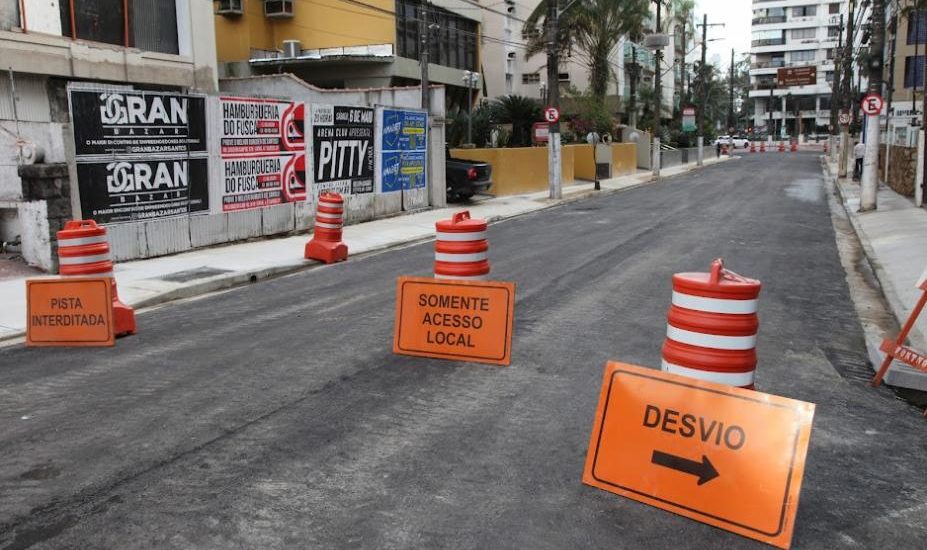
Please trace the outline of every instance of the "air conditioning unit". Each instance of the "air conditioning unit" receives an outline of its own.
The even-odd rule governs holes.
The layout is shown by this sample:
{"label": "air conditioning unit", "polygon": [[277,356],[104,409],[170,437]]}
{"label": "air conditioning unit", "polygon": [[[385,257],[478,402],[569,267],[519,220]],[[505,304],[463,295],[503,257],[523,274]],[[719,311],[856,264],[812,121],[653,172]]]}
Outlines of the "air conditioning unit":
{"label": "air conditioning unit", "polygon": [[517,57],[517,53],[515,52],[508,52],[507,54],[507,58],[510,59],[514,59]]}
{"label": "air conditioning unit", "polygon": [[243,0],[219,0],[218,8],[216,13],[219,15],[228,16],[239,16],[243,14]]}
{"label": "air conditioning unit", "polygon": [[301,52],[301,42],[298,40],[284,40],[283,45],[284,57],[289,58],[296,58],[300,56]]}
{"label": "air conditioning unit", "polygon": [[264,0],[264,8],[265,16],[269,18],[288,18],[293,17],[294,4],[293,0]]}

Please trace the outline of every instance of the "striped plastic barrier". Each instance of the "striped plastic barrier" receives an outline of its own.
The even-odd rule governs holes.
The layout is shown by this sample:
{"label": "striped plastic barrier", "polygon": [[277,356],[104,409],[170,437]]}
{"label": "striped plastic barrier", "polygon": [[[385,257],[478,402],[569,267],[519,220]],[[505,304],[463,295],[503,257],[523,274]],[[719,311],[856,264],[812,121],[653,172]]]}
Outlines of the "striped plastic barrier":
{"label": "striped plastic barrier", "polygon": [[487,223],[485,219],[471,219],[468,211],[457,212],[451,219],[436,221],[436,232],[434,274],[435,278],[462,280],[485,280],[490,272],[490,266],[487,255],[489,245],[486,239]]}
{"label": "striped plastic barrier", "polygon": [[304,258],[318,260],[328,263],[346,260],[348,255],[348,247],[342,242],[343,228],[344,204],[342,196],[337,193],[322,193],[318,200],[313,235],[311,239],[306,245],[304,253]]}

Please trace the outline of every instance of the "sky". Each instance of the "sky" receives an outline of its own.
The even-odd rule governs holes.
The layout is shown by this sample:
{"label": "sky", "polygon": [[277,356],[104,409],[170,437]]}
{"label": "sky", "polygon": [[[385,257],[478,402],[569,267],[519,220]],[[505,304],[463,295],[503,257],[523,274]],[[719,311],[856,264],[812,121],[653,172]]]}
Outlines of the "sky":
{"label": "sky", "polygon": [[[707,51],[707,56],[709,63],[714,53],[721,57],[721,67],[727,69],[730,65],[730,49],[735,48],[735,55],[739,58],[741,52],[748,52],[750,48],[751,36],[752,0],[697,0],[696,17],[697,23],[701,25],[703,13],[708,15],[708,23],[724,23],[725,27],[709,27],[707,36],[709,40]],[[696,51],[687,58],[691,61],[697,59]],[[711,41],[714,37],[721,40]],[[696,30],[701,33],[701,26]]]}

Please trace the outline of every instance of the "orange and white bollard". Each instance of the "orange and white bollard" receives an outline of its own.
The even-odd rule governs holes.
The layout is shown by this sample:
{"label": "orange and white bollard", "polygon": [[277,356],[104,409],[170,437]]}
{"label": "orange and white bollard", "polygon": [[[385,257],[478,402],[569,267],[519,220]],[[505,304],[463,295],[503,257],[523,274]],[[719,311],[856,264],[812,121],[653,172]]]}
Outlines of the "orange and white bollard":
{"label": "orange and white bollard", "polygon": [[304,258],[322,261],[327,264],[345,260],[348,256],[348,246],[342,242],[344,207],[344,202],[340,193],[321,193],[318,202],[312,239],[305,245]]}
{"label": "orange and white bollard", "polygon": [[797,145],[797,140],[792,140],[790,143],[790,152],[797,152],[798,148]]}
{"label": "orange and white bollard", "polygon": [[134,310],[119,300],[106,228],[98,225],[92,220],[73,220],[67,222],[62,230],[57,232],[59,265],[59,274],[66,277],[80,277],[111,278],[112,284],[114,332],[117,336],[137,333]]}
{"label": "orange and white bollard", "polygon": [[455,213],[451,219],[436,221],[436,232],[434,274],[435,279],[474,280],[485,280],[491,271],[487,253],[489,245],[486,238],[487,224],[486,219],[471,219],[468,210]]}
{"label": "orange and white bollard", "polygon": [[765,153],[766,151],[765,142],[760,141],[760,147],[759,151],[762,153]]}
{"label": "orange and white bollard", "polygon": [[778,152],[782,153],[785,152],[785,146],[784,141],[779,141],[778,144]]}
{"label": "orange and white bollard", "polygon": [[722,144],[721,147],[721,155],[727,155],[728,153],[728,147],[726,144]]}
{"label": "orange and white bollard", "polygon": [[751,141],[750,143],[750,147],[749,152],[751,153],[755,153],[756,151],[756,146],[755,142]]}
{"label": "orange and white bollard", "polygon": [[667,334],[662,351],[662,370],[668,372],[702,380],[753,389],[757,359],[755,348],[758,328],[757,306],[761,282],[746,278],[724,269],[722,259],[713,261],[710,273],[678,273],[673,276],[672,304],[668,316]]}

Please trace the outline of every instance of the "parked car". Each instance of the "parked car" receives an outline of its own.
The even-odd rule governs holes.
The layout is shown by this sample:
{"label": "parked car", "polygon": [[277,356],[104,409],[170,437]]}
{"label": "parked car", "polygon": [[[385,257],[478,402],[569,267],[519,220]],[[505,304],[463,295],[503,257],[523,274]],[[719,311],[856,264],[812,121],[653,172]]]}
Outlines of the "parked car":
{"label": "parked car", "polygon": [[487,191],[491,186],[492,167],[488,163],[461,159],[456,159],[451,156],[450,150],[446,147],[445,171],[447,196],[448,200],[465,200],[470,198],[475,194]]}
{"label": "parked car", "polygon": [[732,145],[733,148],[745,148],[749,146],[749,141],[746,137],[738,136],[728,136],[720,136],[715,140],[714,145]]}

